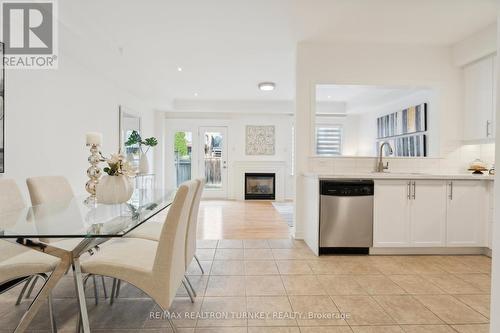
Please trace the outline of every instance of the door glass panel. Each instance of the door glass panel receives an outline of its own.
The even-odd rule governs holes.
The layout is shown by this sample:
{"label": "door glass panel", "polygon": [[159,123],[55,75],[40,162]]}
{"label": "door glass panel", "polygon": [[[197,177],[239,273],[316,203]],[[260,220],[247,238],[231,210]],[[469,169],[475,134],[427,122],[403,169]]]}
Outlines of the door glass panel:
{"label": "door glass panel", "polygon": [[218,189],[222,188],[222,157],[223,153],[222,149],[223,145],[223,134],[219,132],[204,132],[204,155],[205,177],[206,183],[205,187],[208,188]]}
{"label": "door glass panel", "polygon": [[192,153],[192,132],[186,132],[180,131],[175,133],[174,140],[174,156],[177,186],[191,179]]}

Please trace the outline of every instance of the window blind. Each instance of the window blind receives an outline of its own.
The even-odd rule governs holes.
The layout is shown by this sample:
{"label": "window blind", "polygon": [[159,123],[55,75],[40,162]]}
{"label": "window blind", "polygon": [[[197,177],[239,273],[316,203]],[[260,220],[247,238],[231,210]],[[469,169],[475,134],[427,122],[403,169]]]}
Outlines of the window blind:
{"label": "window blind", "polygon": [[339,125],[334,125],[330,126],[318,126],[316,129],[316,155],[330,156],[341,155],[342,141],[342,127]]}

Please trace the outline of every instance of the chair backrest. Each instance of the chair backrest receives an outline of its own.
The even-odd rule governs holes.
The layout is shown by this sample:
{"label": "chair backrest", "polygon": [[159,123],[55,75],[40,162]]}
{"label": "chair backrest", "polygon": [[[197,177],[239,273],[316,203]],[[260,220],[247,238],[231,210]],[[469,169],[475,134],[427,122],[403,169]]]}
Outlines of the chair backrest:
{"label": "chair backrest", "polygon": [[185,250],[186,234],[190,211],[195,194],[198,182],[193,180],[181,184],[171,205],[161,232],[155,257],[153,269],[154,280],[158,291],[154,297],[156,302],[164,309],[169,308],[181,283],[185,273]]}
{"label": "chair backrest", "polygon": [[30,195],[31,201],[33,206],[46,203],[57,203],[70,201],[74,196],[71,186],[66,178],[62,176],[43,176],[39,177],[28,178],[26,181]]}
{"label": "chair backrest", "polygon": [[13,210],[21,209],[25,207],[25,202],[22,193],[17,185],[14,180],[10,179],[0,179],[0,214],[6,212]]}
{"label": "chair backrest", "polygon": [[204,178],[199,178],[195,180],[199,183],[198,184],[197,188],[193,202],[190,212],[187,232],[186,237],[186,257],[185,268],[187,272],[188,267],[192,261],[196,252],[197,229],[198,221],[198,215],[201,198],[205,183]]}

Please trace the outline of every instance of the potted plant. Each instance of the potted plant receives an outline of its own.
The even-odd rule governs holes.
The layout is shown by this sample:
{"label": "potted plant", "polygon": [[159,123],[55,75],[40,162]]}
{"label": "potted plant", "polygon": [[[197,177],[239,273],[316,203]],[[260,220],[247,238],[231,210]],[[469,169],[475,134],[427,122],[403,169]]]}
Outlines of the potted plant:
{"label": "potted plant", "polygon": [[139,167],[139,171],[141,174],[145,174],[149,173],[149,164],[147,156],[148,150],[158,144],[158,140],[154,137],[147,138],[143,140],[138,132],[134,130],[130,135],[128,139],[125,143],[125,146],[129,147],[130,146],[138,145],[141,153],[140,156]]}
{"label": "potted plant", "polygon": [[136,171],[132,164],[126,160],[125,156],[121,154],[112,154],[110,158],[105,159],[105,162],[109,165],[102,170],[107,174],[101,178],[96,188],[97,201],[101,203],[112,204],[124,203],[130,199],[134,191],[133,177],[136,175]]}

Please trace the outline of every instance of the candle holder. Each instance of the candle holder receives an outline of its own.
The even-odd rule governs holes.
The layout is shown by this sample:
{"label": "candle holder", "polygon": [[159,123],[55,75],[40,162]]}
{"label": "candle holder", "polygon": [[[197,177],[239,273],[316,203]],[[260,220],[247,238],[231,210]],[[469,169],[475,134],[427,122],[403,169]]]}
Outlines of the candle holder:
{"label": "candle holder", "polygon": [[99,145],[95,144],[86,144],[90,149],[91,154],[88,158],[88,162],[90,163],[90,167],[87,170],[87,175],[89,178],[85,185],[85,189],[90,195],[85,201],[86,204],[96,204],[96,187],[102,174],[101,170],[98,166],[101,160],[101,156],[99,152]]}

